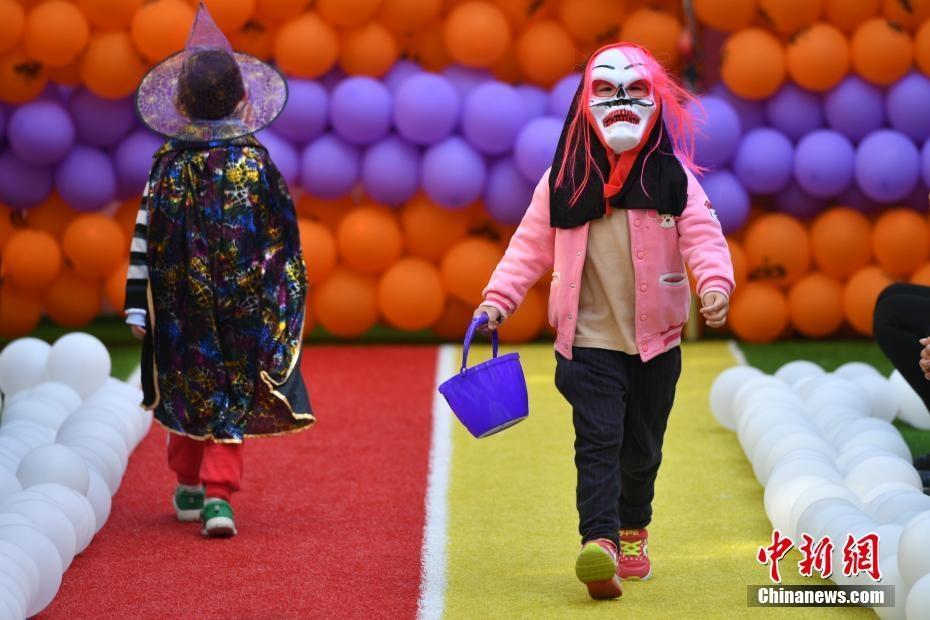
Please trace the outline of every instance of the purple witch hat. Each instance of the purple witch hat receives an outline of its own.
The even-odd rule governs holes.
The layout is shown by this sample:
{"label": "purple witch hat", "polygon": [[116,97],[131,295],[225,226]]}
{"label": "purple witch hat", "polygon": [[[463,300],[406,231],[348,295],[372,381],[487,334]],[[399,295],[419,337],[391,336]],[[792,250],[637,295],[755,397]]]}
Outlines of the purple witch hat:
{"label": "purple witch hat", "polygon": [[[143,78],[136,95],[137,111],[144,124],[157,133],[176,139],[195,142],[233,139],[255,133],[272,122],[284,108],[287,98],[287,84],[285,78],[272,66],[250,55],[234,52],[228,40],[216,24],[205,5],[201,2],[185,49],[159,63]],[[198,52],[219,51],[231,55],[238,66],[245,92],[243,100],[229,116],[216,120],[194,118],[187,114],[179,103],[179,77],[194,64],[188,64]]]}

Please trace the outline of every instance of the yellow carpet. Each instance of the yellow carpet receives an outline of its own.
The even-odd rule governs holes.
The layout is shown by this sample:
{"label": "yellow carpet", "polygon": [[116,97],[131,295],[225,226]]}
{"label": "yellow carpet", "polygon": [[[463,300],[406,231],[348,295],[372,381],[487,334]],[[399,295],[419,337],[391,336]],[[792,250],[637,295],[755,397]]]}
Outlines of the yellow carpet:
{"label": "yellow carpet", "polygon": [[[767,584],[767,569],[754,560],[758,546],[769,543],[772,531],[763,510],[762,492],[734,435],[715,424],[708,407],[708,390],[715,375],[735,362],[724,343],[699,343],[685,346],[683,373],[665,441],[664,460],[659,474],[650,543],[655,575],[649,582],[628,583],[621,600],[597,603],[588,599],[585,588],[574,577],[573,567],[578,541],[574,495],[573,434],[570,410],[553,385],[555,361],[551,347],[544,345],[519,348],[530,390],[531,417],[514,428],[479,442],[455,423],[449,499],[447,564],[448,572],[445,612],[447,618],[619,618],[735,618],[739,617],[806,618],[862,618],[875,616],[867,609],[764,609],[747,607],[747,585]],[[780,564],[785,583],[822,583],[798,577],[794,552]],[[481,348],[474,353],[474,360],[484,359],[490,352]]]}

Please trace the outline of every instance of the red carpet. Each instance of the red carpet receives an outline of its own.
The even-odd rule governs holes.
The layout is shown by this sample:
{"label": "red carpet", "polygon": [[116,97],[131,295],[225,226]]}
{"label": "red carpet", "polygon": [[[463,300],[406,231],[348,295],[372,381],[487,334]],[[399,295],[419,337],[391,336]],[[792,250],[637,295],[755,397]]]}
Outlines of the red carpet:
{"label": "red carpet", "polygon": [[239,536],[231,540],[203,540],[197,524],[177,524],[169,507],[174,480],[164,464],[165,433],[156,427],[134,453],[107,525],[65,574],[61,592],[41,618],[276,618],[414,618],[417,606],[436,354],[435,348],[369,348],[314,348],[305,353],[304,371],[318,419],[316,427],[298,435],[247,442],[244,490],[233,498]]}

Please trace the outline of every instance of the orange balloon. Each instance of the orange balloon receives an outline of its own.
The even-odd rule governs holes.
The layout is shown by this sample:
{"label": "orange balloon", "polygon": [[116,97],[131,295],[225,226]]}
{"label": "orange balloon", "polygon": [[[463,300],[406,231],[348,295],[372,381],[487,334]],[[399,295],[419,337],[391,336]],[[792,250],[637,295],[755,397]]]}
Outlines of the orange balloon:
{"label": "orange balloon", "polygon": [[682,25],[676,17],[669,13],[649,8],[641,8],[628,16],[624,22],[620,34],[620,40],[636,43],[646,47],[661,63],[667,67],[675,66],[679,59],[679,42],[682,32]]}
{"label": "orange balloon", "polygon": [[315,13],[306,13],[285,23],[277,32],[274,49],[274,55],[279,67],[288,74],[298,77],[315,78],[323,75],[333,67],[339,55],[339,40],[336,32]]}
{"label": "orange balloon", "polygon": [[503,255],[503,251],[492,241],[476,237],[470,237],[453,246],[446,254],[441,263],[441,271],[444,287],[449,294],[474,307],[478,306],[483,300],[482,293],[490,277]]}
{"label": "orange balloon", "polygon": [[548,87],[552,85],[574,69],[577,61],[575,44],[562,25],[552,20],[545,20],[531,25],[520,34],[516,46],[517,60],[523,75],[533,82]]}
{"label": "orange balloon", "polygon": [[332,25],[343,28],[352,28],[364,25],[374,17],[380,7],[381,0],[316,0],[316,9],[322,18]]}
{"label": "orange balloon", "polygon": [[880,18],[872,18],[862,23],[856,30],[852,38],[852,62],[854,70],[864,79],[882,86],[887,86],[899,80],[910,70],[913,59],[913,44],[909,34],[885,20]]}
{"label": "orange balloon", "polygon": [[462,4],[456,7],[446,19],[443,28],[443,36],[447,50],[454,60],[463,65],[473,67],[489,67],[502,58],[510,46],[511,38],[510,26],[504,13],[492,3],[475,1]]}
{"label": "orange balloon", "polygon": [[325,281],[332,273],[336,266],[338,257],[335,238],[329,229],[317,222],[301,217],[298,222],[300,234],[302,250],[308,273],[309,282],[313,285],[318,285]]}
{"label": "orange balloon", "polygon": [[490,68],[492,75],[499,81],[514,84],[523,82],[523,76],[519,64],[514,46],[510,46],[502,58],[495,63]]}
{"label": "orange balloon", "polygon": [[909,30],[914,30],[929,18],[930,20],[930,0],[883,0],[883,14],[889,21],[899,25]]}
{"label": "orange balloon", "polygon": [[893,277],[906,277],[925,263],[930,255],[930,239],[925,218],[910,210],[900,208],[886,211],[879,217],[874,226],[871,239],[872,249],[878,264],[886,273]]}
{"label": "orange balloon", "polygon": [[835,278],[845,279],[869,264],[871,260],[871,231],[868,219],[862,213],[847,207],[834,207],[820,214],[814,221],[810,231],[812,255],[817,267],[826,274]]}
{"label": "orange balloon", "polygon": [[762,281],[779,286],[785,286],[794,283],[810,269],[811,253],[807,231],[796,218],[778,213],[762,216],[748,228],[743,245],[746,251],[751,279]]}
{"label": "orange balloon", "polygon": [[925,74],[930,75],[930,20],[927,20],[917,31],[914,38],[914,49],[915,61],[919,69]]}
{"label": "orange balloon", "polygon": [[860,23],[875,16],[879,11],[880,0],[825,0],[824,8],[826,20],[833,24],[843,31],[849,33],[853,32]]}
{"label": "orange balloon", "polygon": [[233,33],[230,37],[231,44],[235,50],[245,53],[266,61],[272,59],[277,31],[275,25],[257,18],[252,18],[237,32]]}
{"label": "orange balloon", "polygon": [[49,0],[33,8],[27,16],[23,38],[26,52],[49,68],[65,66],[73,62],[88,44],[90,31],[85,15],[73,4],[62,0]]}
{"label": "orange balloon", "polygon": [[341,70],[350,75],[363,75],[377,77],[384,75],[396,62],[400,53],[397,41],[389,30],[377,22],[372,22],[359,28],[343,32],[339,62]]}
{"label": "orange balloon", "polygon": [[24,229],[16,232],[7,242],[2,255],[2,277],[7,278],[13,286],[26,291],[38,291],[43,289],[58,277],[62,267],[62,255],[57,241],[47,232]]}
{"label": "orange balloon", "polygon": [[501,342],[508,344],[522,343],[531,341],[539,336],[547,322],[547,316],[546,297],[535,288],[530,288],[516,312],[505,320],[501,327],[499,335]]}
{"label": "orange balloon", "polygon": [[834,26],[826,23],[818,23],[796,34],[789,43],[786,54],[788,73],[797,84],[812,91],[822,92],[830,89],[841,81],[849,71],[850,63],[849,43],[841,31]]}
{"label": "orange balloon", "polygon": [[792,286],[788,295],[789,314],[791,323],[797,331],[808,337],[817,338],[826,337],[838,330],[844,322],[843,305],[843,284],[839,281],[820,273],[812,273],[805,276]]}
{"label": "orange balloon", "polygon": [[591,45],[616,39],[626,12],[626,7],[623,0],[562,0],[558,12],[559,19],[573,38],[582,45]]}
{"label": "orange balloon", "polygon": [[340,224],[337,235],[340,252],[347,264],[360,272],[373,275],[383,273],[401,257],[403,246],[403,237],[396,215],[384,207],[366,206],[350,212]]}
{"label": "orange balloon", "polygon": [[431,327],[432,331],[441,338],[458,342],[461,341],[472,319],[475,308],[471,307],[456,299],[448,297],[446,306],[442,315]]}
{"label": "orange balloon", "polygon": [[739,290],[748,281],[749,267],[748,259],[745,251],[740,243],[731,239],[727,239],[734,275],[734,281],[736,289]]}
{"label": "orange balloon", "polygon": [[13,221],[14,213],[9,208],[2,204],[0,204],[0,257],[9,239],[15,234],[16,230]]}
{"label": "orange balloon", "polygon": [[104,98],[122,98],[133,93],[144,76],[146,68],[143,60],[136,50],[128,33],[121,31],[106,31],[93,36],[82,59],[80,70],[83,81],[89,90]]}
{"label": "orange balloon", "polygon": [[879,267],[870,266],[862,269],[853,275],[846,284],[843,296],[844,315],[852,327],[861,334],[871,336],[873,332],[873,316],[878,294],[893,282]]}
{"label": "orange balloon", "polygon": [[312,309],[308,305],[305,309],[304,321],[302,333],[302,339],[305,340],[309,339],[312,334],[313,330],[315,326],[315,321],[313,315]]}
{"label": "orange balloon", "polygon": [[309,4],[311,0],[257,0],[256,15],[264,20],[273,21],[278,21],[289,20],[300,15]]}
{"label": "orange balloon", "polygon": [[322,200],[305,193],[298,201],[296,206],[299,216],[321,223],[331,231],[335,232],[345,215],[355,208],[355,204],[349,196],[334,200]]}
{"label": "orange balloon", "polygon": [[714,29],[727,32],[739,30],[750,25],[756,15],[758,9],[757,0],[694,0],[694,10],[699,20]]}
{"label": "orange balloon", "polygon": [[59,67],[48,70],[49,79],[57,84],[67,86],[76,87],[80,85],[82,81],[81,72],[81,64],[80,59],[77,59],[70,64],[63,67]]}
{"label": "orange balloon", "polygon": [[134,197],[123,201],[114,216],[114,218],[123,233],[125,240],[130,243],[133,237],[141,200],[141,197]]}
{"label": "orange balloon", "polygon": [[30,57],[22,49],[17,49],[0,58],[0,101],[12,104],[22,104],[37,98],[45,88],[48,82],[48,73],[43,64]]}
{"label": "orange balloon", "polygon": [[60,242],[63,238],[64,232],[71,221],[78,216],[78,212],[71,208],[57,193],[53,193],[43,202],[27,211],[25,216],[27,227],[47,232]]}
{"label": "orange balloon", "polygon": [[[77,5],[92,25],[104,29],[127,29],[135,12],[142,4],[144,0],[74,0]],[[209,8],[213,9],[212,1]]]}
{"label": "orange balloon", "polygon": [[396,32],[405,33],[411,33],[425,26],[439,17],[442,9],[442,0],[383,0],[378,19],[388,27]]}
{"label": "orange balloon", "polygon": [[339,266],[327,281],[318,288],[314,300],[314,310],[317,321],[327,330],[338,337],[353,338],[363,335],[373,327],[378,319],[377,286],[373,278]]}
{"label": "orange balloon", "polygon": [[428,198],[421,194],[413,198],[401,211],[400,218],[404,236],[405,251],[410,255],[434,262],[438,262],[452,246],[467,237],[469,229],[469,221],[468,214],[462,211],[445,210],[431,202]]}
{"label": "orange balloon", "polygon": [[729,313],[728,322],[735,335],[741,340],[754,343],[766,343],[777,339],[787,328],[789,321],[789,306],[784,294],[779,290],[769,285],[750,281],[742,290],[734,296]]}
{"label": "orange balloon", "polygon": [[63,252],[79,277],[91,279],[102,279],[112,273],[127,256],[129,249],[129,243],[115,220],[101,214],[85,214],[77,217],[66,228],[62,243]]}
{"label": "orange balloon", "polygon": [[446,48],[443,33],[443,23],[435,22],[415,33],[407,42],[405,46],[405,56],[422,66],[429,71],[439,71],[454,62]]}
{"label": "orange balloon", "polygon": [[813,23],[819,18],[823,10],[823,0],[759,0],[759,10],[778,31],[787,34],[792,34]]}
{"label": "orange balloon", "polygon": [[5,54],[13,50],[19,43],[25,28],[26,14],[22,6],[12,0],[0,0],[0,54]]}
{"label": "orange balloon", "polygon": [[37,327],[40,321],[42,312],[42,302],[36,293],[22,290],[17,288],[10,282],[0,283],[0,337],[11,339],[25,336]]}
{"label": "orange balloon", "polygon": [[115,269],[112,273],[107,276],[104,282],[104,296],[113,309],[122,315],[125,302],[126,283],[129,265],[129,261],[125,260],[122,264]]}
{"label": "orange balloon", "polygon": [[730,90],[743,98],[755,100],[764,99],[774,94],[781,86],[785,79],[787,71],[785,53],[781,43],[773,34],[758,28],[748,28],[731,35],[724,43],[722,53],[721,78]]}
{"label": "orange balloon", "polygon": [[446,296],[439,272],[432,264],[417,258],[405,258],[395,263],[382,277],[378,285],[378,304],[382,315],[391,326],[406,331],[416,331],[428,328],[440,319],[445,309]]}
{"label": "orange balloon", "polygon": [[930,262],[917,270],[913,273],[909,281],[913,284],[930,287]]}
{"label": "orange balloon", "polygon": [[529,25],[555,16],[555,10],[558,0],[493,0],[494,4],[504,12],[515,32],[519,32]]}
{"label": "orange balloon", "polygon": [[194,12],[190,5],[182,0],[156,0],[141,6],[132,18],[130,32],[135,45],[144,56],[151,61],[157,62],[184,48],[194,19]]}
{"label": "orange balloon", "polygon": [[89,324],[101,311],[101,285],[98,281],[82,278],[70,269],[65,269],[57,279],[42,292],[42,299],[46,312],[55,323],[68,328],[77,328]]}
{"label": "orange balloon", "polygon": [[211,14],[222,31],[228,35],[237,32],[242,29],[255,13],[257,4],[255,0],[206,0],[206,4]]}

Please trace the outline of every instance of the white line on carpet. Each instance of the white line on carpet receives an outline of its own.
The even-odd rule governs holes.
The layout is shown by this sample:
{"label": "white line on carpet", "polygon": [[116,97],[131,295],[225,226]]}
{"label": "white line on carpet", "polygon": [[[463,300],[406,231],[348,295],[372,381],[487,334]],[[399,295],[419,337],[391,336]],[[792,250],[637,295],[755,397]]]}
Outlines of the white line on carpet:
{"label": "white line on carpet", "polygon": [[729,350],[737,362],[738,365],[748,365],[746,358],[738,343],[734,340],[730,340],[728,343]]}
{"label": "white line on carpet", "polygon": [[[434,395],[432,418],[432,428],[428,483],[426,497],[426,518],[421,559],[422,568],[418,612],[418,620],[438,620],[443,616],[446,587],[446,559],[448,491],[452,449],[452,413],[445,400],[437,391]],[[457,347],[446,345],[439,348],[436,386],[452,376],[456,370]]]}

